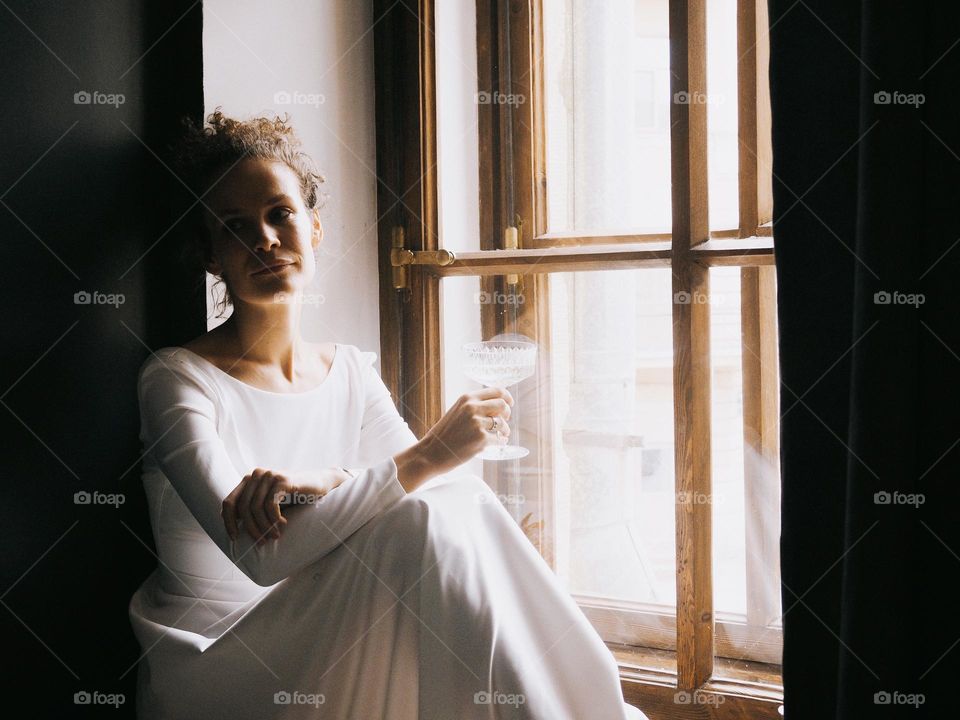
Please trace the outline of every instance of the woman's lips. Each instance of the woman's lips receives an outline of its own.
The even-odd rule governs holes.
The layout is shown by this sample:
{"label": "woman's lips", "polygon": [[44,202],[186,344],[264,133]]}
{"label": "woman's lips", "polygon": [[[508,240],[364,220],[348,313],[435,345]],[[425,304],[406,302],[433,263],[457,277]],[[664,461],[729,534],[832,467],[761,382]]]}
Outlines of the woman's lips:
{"label": "woman's lips", "polygon": [[292,265],[294,263],[290,262],[291,263],[285,263],[272,266],[267,268],[263,268],[252,273],[252,275],[256,275],[270,273],[274,273],[284,268]]}

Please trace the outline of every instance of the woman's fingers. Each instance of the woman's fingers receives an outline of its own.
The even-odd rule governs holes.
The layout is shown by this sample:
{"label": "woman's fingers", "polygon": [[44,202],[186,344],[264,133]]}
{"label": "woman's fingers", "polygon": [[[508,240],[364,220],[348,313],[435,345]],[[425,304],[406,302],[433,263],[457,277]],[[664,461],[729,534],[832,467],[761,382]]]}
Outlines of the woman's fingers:
{"label": "woman's fingers", "polygon": [[511,415],[511,408],[507,401],[501,398],[494,398],[477,403],[477,412],[482,424],[485,434],[496,436],[502,444],[511,433],[508,421]]}
{"label": "woman's fingers", "polygon": [[253,496],[259,486],[260,479],[266,471],[260,470],[258,467],[251,475],[251,479],[246,483],[238,501],[238,513],[248,533],[255,541],[259,541],[264,532],[259,531],[257,522],[252,511],[252,502]]}
{"label": "woman's fingers", "polygon": [[280,508],[280,503],[283,497],[289,490],[289,483],[281,476],[277,476],[274,482],[271,486],[266,501],[266,513],[274,530],[274,537],[279,537],[280,532],[279,527],[287,522],[282,515]]}
{"label": "woman's fingers", "polygon": [[238,485],[223,501],[221,513],[229,536],[235,541],[239,534],[237,510],[237,503],[246,483],[250,477],[249,475],[244,477]]}
{"label": "woman's fingers", "polygon": [[228,533],[232,540],[236,540],[240,532],[239,523],[242,522],[249,535],[259,544],[263,544],[269,535],[279,538],[279,526],[286,524],[287,520],[282,515],[279,504],[281,498],[288,489],[289,484],[284,476],[257,467],[253,472],[245,476],[238,485],[223,501],[221,514]]}
{"label": "woman's fingers", "polygon": [[510,392],[504,388],[492,387],[486,387],[473,391],[467,395],[472,394],[477,399],[483,401],[491,399],[502,399],[512,406],[515,402]]}
{"label": "woman's fingers", "polygon": [[273,473],[268,471],[260,477],[258,485],[251,498],[251,513],[253,514],[261,538],[268,536],[275,536],[276,529],[272,527],[273,523],[268,519],[266,507],[268,502],[268,494],[279,477]]}
{"label": "woman's fingers", "polygon": [[511,405],[504,399],[498,398],[491,399],[480,401],[478,405],[482,414],[491,415],[498,415],[508,421],[512,413]]}

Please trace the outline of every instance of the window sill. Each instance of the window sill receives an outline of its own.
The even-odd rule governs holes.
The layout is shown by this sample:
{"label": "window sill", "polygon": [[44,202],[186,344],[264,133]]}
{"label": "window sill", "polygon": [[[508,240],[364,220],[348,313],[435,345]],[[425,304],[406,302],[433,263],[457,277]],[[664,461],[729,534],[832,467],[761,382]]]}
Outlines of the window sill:
{"label": "window sill", "polygon": [[626,702],[636,705],[652,720],[678,720],[686,718],[729,720],[742,718],[779,720],[783,717],[778,710],[784,700],[779,666],[720,658],[715,659],[715,677],[694,693],[681,693],[677,689],[675,652],[607,643],[619,666],[622,689]]}

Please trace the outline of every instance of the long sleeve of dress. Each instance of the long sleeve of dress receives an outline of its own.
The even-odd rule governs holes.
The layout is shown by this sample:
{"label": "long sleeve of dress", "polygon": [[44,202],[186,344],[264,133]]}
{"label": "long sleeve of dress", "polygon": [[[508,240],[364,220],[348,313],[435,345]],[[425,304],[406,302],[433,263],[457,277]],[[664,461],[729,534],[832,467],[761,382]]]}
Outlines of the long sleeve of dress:
{"label": "long sleeve of dress", "polygon": [[142,366],[137,384],[141,413],[141,439],[147,452],[151,455],[206,534],[240,570],[258,585],[269,587],[330,552],[373,517],[400,500],[407,493],[399,483],[393,455],[417,441],[400,416],[376,371],[363,362],[365,406],[359,446],[361,464],[370,463],[357,476],[341,484],[315,503],[299,507],[290,513],[281,537],[258,546],[245,531],[234,542],[228,535],[221,515],[222,501],[253,468],[235,467],[217,430],[219,396],[214,389],[176,357],[150,358]]}
{"label": "long sleeve of dress", "polygon": [[376,464],[387,455],[391,457],[417,443],[418,439],[400,415],[387,387],[373,366],[376,356],[373,352],[360,352],[365,401],[364,418],[358,449],[357,462],[362,467]]}

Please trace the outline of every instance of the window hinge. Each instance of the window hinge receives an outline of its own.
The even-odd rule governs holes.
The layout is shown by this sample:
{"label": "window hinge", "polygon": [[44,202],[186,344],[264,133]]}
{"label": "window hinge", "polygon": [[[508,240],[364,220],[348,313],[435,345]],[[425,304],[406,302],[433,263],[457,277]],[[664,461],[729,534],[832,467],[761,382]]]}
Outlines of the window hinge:
{"label": "window hinge", "polygon": [[404,289],[408,287],[407,266],[411,265],[432,266],[445,266],[455,262],[456,256],[452,251],[443,249],[427,251],[405,249],[404,231],[402,226],[395,226],[392,231],[392,246],[390,258],[393,274],[393,285],[395,289]]}

